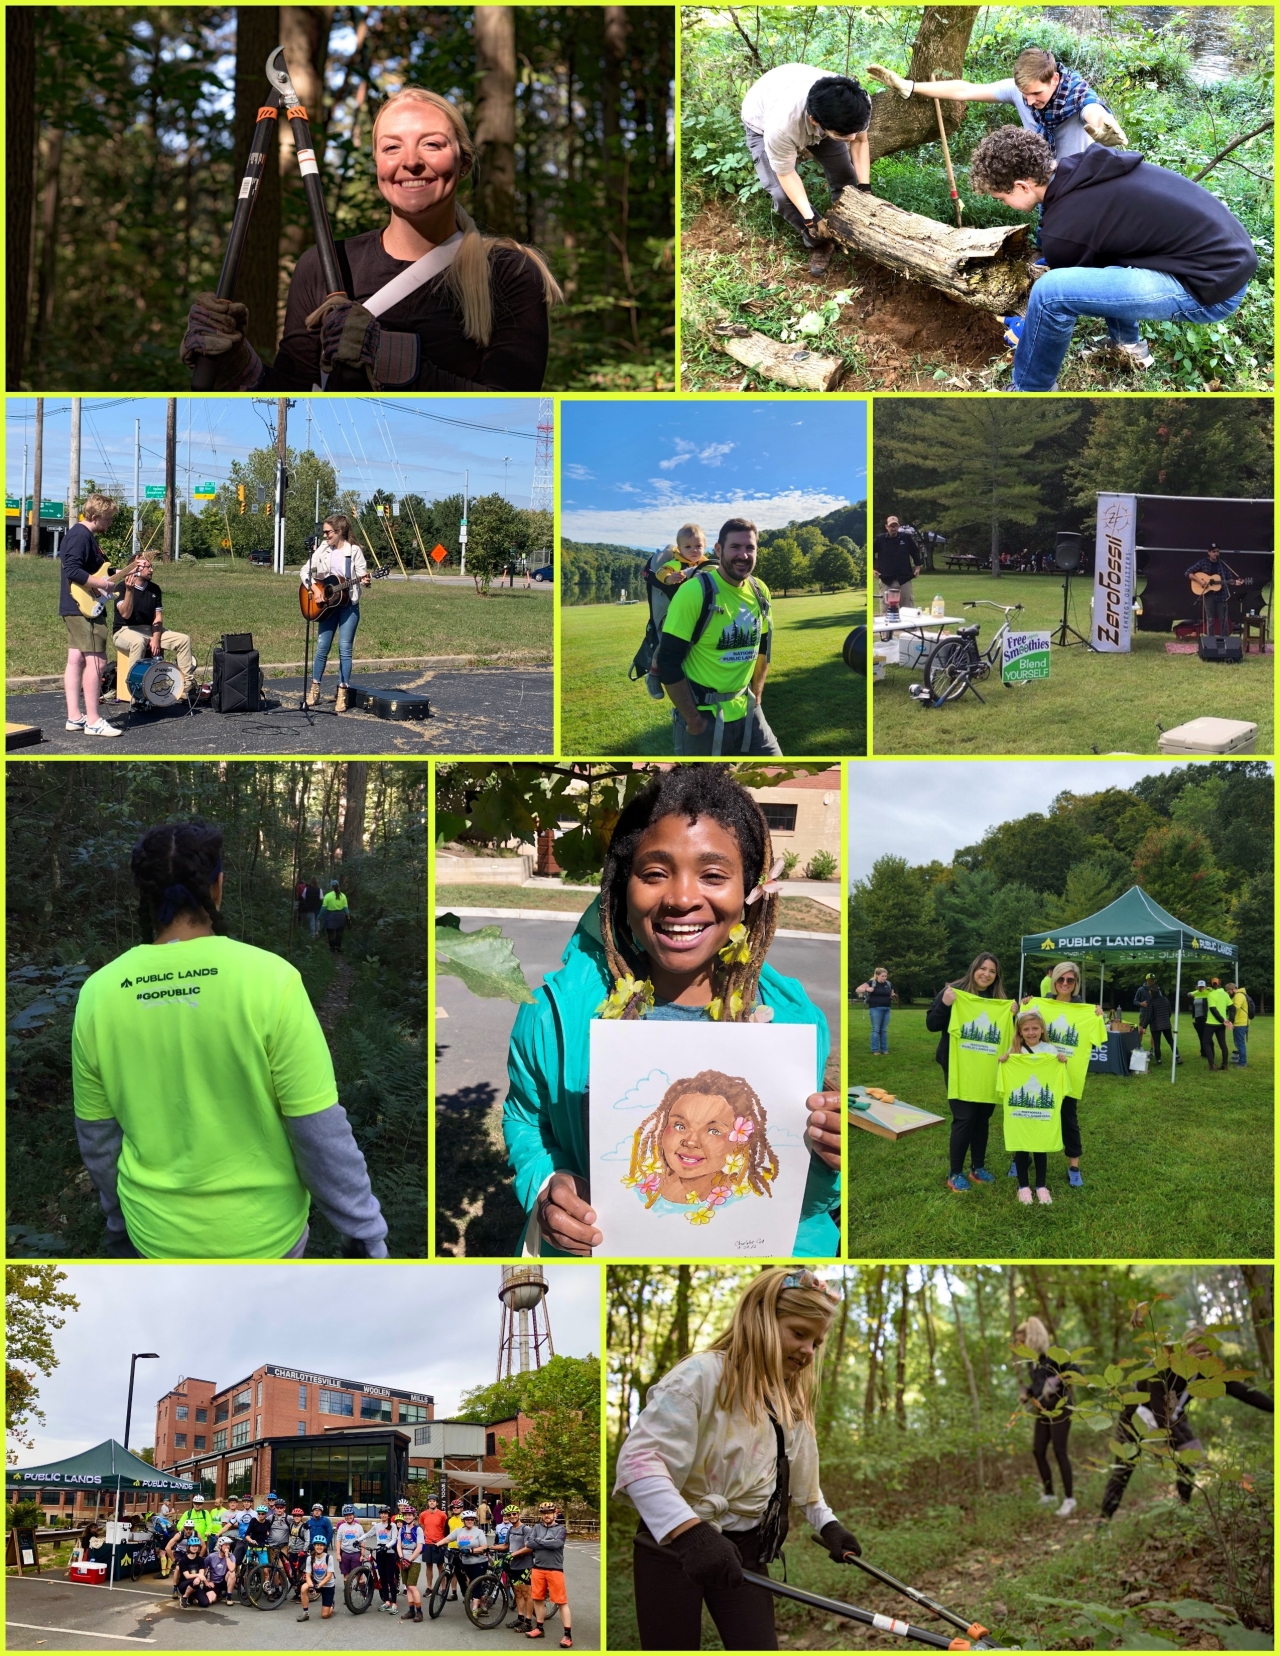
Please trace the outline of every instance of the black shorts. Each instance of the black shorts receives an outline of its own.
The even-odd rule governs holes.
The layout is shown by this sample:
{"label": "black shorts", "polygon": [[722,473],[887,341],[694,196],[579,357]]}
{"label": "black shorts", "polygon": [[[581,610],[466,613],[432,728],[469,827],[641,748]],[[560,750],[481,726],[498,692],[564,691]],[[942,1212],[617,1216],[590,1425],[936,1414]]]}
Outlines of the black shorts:
{"label": "black shorts", "polygon": [[422,1562],[427,1565],[434,1566],[444,1565],[446,1548],[443,1544],[424,1544],[422,1551]]}

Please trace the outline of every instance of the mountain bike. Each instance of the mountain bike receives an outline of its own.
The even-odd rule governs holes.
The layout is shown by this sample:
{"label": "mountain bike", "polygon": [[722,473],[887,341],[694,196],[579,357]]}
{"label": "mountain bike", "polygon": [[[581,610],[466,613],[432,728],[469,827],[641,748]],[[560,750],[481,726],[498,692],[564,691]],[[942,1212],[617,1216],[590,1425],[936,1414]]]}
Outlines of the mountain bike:
{"label": "mountain bike", "polygon": [[985,705],[985,699],[976,688],[975,682],[989,679],[993,667],[1000,659],[1004,640],[1010,629],[1010,617],[1022,611],[1022,604],[1003,606],[988,600],[964,601],[963,608],[990,607],[1001,610],[1004,620],[985,651],[978,651],[977,638],[981,623],[959,628],[955,636],[943,639],[933,646],[925,660],[924,684],[911,684],[908,692],[924,707],[935,709],[960,698],[967,690]]}
{"label": "mountain bike", "polygon": [[364,1559],[345,1577],[343,1595],[347,1609],[355,1615],[362,1614],[369,1608],[378,1592],[378,1574],[375,1564],[371,1561]]}

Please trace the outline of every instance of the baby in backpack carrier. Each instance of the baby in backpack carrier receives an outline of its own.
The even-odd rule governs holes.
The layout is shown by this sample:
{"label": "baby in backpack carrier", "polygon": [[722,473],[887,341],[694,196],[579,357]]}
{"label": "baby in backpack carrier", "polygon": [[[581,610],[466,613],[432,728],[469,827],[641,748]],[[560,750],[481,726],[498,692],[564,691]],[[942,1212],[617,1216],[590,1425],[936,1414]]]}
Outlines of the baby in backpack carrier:
{"label": "baby in backpack carrier", "polygon": [[633,678],[643,675],[650,696],[657,700],[664,699],[664,689],[653,668],[663,623],[672,595],[686,581],[712,562],[706,555],[706,535],[698,524],[687,524],[678,530],[674,544],[655,554],[645,563],[644,576],[649,606],[649,620],[644,641],[633,665]]}

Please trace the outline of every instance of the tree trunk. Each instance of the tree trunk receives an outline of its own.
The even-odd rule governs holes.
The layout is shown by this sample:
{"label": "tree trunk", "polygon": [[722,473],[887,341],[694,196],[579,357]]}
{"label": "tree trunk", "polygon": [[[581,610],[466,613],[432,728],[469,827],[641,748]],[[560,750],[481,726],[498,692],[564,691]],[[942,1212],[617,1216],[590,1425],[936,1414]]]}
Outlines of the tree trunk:
{"label": "tree trunk", "polygon": [[932,1311],[930,1303],[930,1293],[933,1266],[921,1266],[923,1277],[921,1288],[920,1299],[925,1329],[927,1345],[930,1393],[931,1397],[935,1394],[937,1376],[936,1365],[936,1337]]}
{"label": "tree trunk", "polygon": [[979,1327],[984,1388],[985,1395],[989,1398],[991,1394],[991,1371],[984,1310],[982,1277],[980,1267],[974,1267],[974,1295]]}
{"label": "tree trunk", "polygon": [[33,213],[32,183],[36,141],[34,7],[16,6],[6,11],[7,66],[6,85],[8,100],[6,130],[8,176],[16,186],[10,191],[6,255],[7,312],[6,335],[7,388],[14,391],[21,387],[28,317]]}
{"label": "tree trunk", "polygon": [[[603,181],[604,189],[604,245],[603,288],[605,296],[612,298],[619,283],[620,251],[625,258],[625,239],[620,250],[614,239],[625,227],[625,219],[619,216],[624,197],[624,157],[621,113],[623,86],[623,66],[627,45],[628,24],[626,7],[606,6],[602,8],[603,36],[601,95],[602,132],[604,151]],[[607,331],[617,332],[622,325],[622,310],[620,306],[605,315]]]}
{"label": "tree trunk", "polygon": [[716,346],[744,366],[756,371],[776,383],[797,390],[823,392],[835,389],[844,372],[845,364],[840,357],[822,355],[796,345],[784,345],[740,325],[724,324],[725,331],[714,330],[710,338]]}
{"label": "tree trunk", "polygon": [[59,129],[47,134],[43,147],[44,186],[41,192],[41,210],[40,241],[34,328],[30,356],[33,366],[40,363],[45,343],[52,330],[55,311],[57,243],[61,177],[61,162],[65,135]]}
{"label": "tree trunk", "polygon": [[1268,1379],[1274,1378],[1274,1323],[1273,1268],[1269,1266],[1246,1266],[1239,1267],[1248,1290],[1251,1320],[1259,1352]]}
{"label": "tree trunk", "polygon": [[[911,56],[908,78],[919,81],[963,78],[964,57],[980,7],[925,6]],[[873,98],[869,137],[872,160],[932,141],[938,134],[935,100],[928,98],[903,99],[887,89]],[[950,102],[942,105],[945,123],[949,135],[958,129],[966,110],[963,103]]]}
{"label": "tree trunk", "polygon": [[905,212],[878,198],[847,186],[828,210],[825,223],[834,240],[910,278],[930,284],[949,297],[976,308],[1004,314],[1021,309],[1031,286],[1026,226],[1009,226],[986,229],[957,229],[920,215]]}
{"label": "tree trunk", "polygon": [[944,1266],[943,1273],[950,1297],[957,1338],[957,1346],[969,1387],[975,1431],[975,1458],[980,1490],[985,1488],[984,1463],[981,1442],[981,1410],[975,1373],[969,1356],[960,1307],[948,1272]]}
{"label": "tree trunk", "polygon": [[829,1365],[827,1382],[823,1389],[822,1428],[819,1443],[820,1449],[825,1442],[834,1411],[836,1395],[842,1368],[849,1318],[851,1296],[847,1290],[842,1298],[840,1315],[834,1349],[828,1360]]}
{"label": "tree trunk", "polygon": [[514,7],[504,5],[480,5],[472,10],[478,91],[476,107],[475,139],[478,155],[476,187],[477,212],[483,228],[497,235],[512,236],[516,231],[515,194],[515,102],[516,64]]}
{"label": "tree trunk", "polygon": [[366,797],[369,765],[367,761],[349,761],[345,767],[345,809],[341,838],[341,860],[344,868],[363,851]]}
{"label": "tree trunk", "polygon": [[869,1341],[869,1361],[867,1382],[864,1397],[864,1417],[869,1424],[874,1414],[877,1385],[877,1372],[886,1306],[885,1279],[887,1266],[881,1265],[876,1267],[877,1273],[874,1286],[867,1296],[869,1318],[874,1312],[876,1323]]}
{"label": "tree trunk", "polygon": [[907,1425],[905,1401],[905,1392],[910,1292],[908,1280],[908,1266],[902,1266],[900,1276],[900,1301],[898,1314],[895,1383],[895,1419],[898,1428],[905,1432]]}
{"label": "tree trunk", "polygon": [[[235,297],[249,308],[247,339],[270,359],[276,348],[281,195],[275,138],[268,142],[260,184],[245,241]],[[235,79],[235,137],[232,177],[237,191],[243,175],[259,109],[270,91],[264,70],[269,55],[280,42],[279,7],[245,5],[237,7],[237,49]],[[229,232],[235,200],[227,201],[226,226]],[[274,125],[288,127],[282,115]],[[290,62],[291,73],[298,66]]]}

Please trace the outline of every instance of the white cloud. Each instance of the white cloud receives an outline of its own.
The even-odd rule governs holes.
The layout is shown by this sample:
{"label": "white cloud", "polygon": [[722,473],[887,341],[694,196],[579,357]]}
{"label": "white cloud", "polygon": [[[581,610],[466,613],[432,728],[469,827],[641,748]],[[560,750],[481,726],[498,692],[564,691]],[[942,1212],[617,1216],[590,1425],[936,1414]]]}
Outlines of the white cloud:
{"label": "white cloud", "polygon": [[658,462],[660,470],[671,470],[692,460],[697,450],[697,444],[681,439],[675,439],[674,443],[677,452],[672,458]]}
{"label": "white cloud", "polygon": [[564,467],[564,475],[576,481],[583,481],[594,480],[595,474],[580,464],[576,463],[567,463]]}
{"label": "white cloud", "polygon": [[667,545],[680,522],[698,521],[713,535],[722,521],[733,515],[748,515],[761,529],[779,529],[794,521],[806,521],[850,504],[849,496],[798,490],[753,495],[748,492],[716,495],[677,489],[668,479],[649,480],[663,492],[659,497],[619,510],[592,508],[562,510],[562,531],[567,538],[581,541],[651,548]]}
{"label": "white cloud", "polygon": [[708,466],[716,467],[720,465],[723,457],[730,453],[736,445],[731,442],[712,444],[699,451],[698,459]]}

